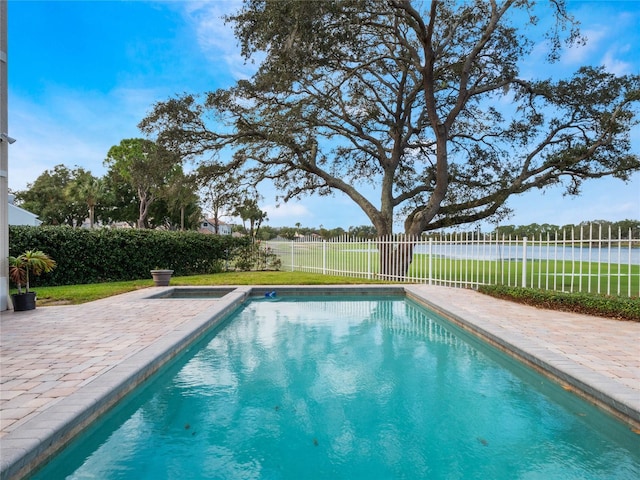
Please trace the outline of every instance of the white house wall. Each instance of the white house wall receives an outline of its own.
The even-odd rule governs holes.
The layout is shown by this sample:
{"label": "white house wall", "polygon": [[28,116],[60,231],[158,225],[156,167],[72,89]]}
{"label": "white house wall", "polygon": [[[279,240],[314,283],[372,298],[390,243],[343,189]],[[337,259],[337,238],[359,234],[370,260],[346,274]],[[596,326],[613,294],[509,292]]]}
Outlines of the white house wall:
{"label": "white house wall", "polygon": [[21,225],[38,226],[42,223],[37,216],[21,208],[9,203],[8,206],[8,225]]}

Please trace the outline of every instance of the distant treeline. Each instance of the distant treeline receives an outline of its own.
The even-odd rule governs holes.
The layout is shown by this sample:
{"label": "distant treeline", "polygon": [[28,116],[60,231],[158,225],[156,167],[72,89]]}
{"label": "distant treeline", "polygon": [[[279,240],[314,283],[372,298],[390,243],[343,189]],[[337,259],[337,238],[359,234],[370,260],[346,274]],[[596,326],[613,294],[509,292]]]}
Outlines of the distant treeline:
{"label": "distant treeline", "polygon": [[[549,224],[509,225],[500,225],[491,231],[481,231],[469,225],[467,230],[460,231],[460,233],[477,234],[498,234],[499,236],[512,237],[548,238],[552,240],[572,237],[579,238],[589,236],[590,230],[594,237],[605,239],[609,238],[609,230],[614,238],[628,238],[631,231],[631,238],[640,238],[640,220],[625,220],[613,222],[604,220],[595,220],[576,224],[558,225]],[[317,228],[304,227],[300,225],[293,227],[273,227],[266,225],[262,225],[259,232],[258,237],[263,240],[271,240],[277,238],[292,240],[299,237],[317,236],[328,239],[347,235],[351,237],[366,238],[377,238],[375,227],[366,225],[349,227],[347,231],[342,228],[326,229],[321,226]],[[428,236],[438,236],[442,232],[435,231],[422,234]]]}
{"label": "distant treeline", "polygon": [[609,231],[614,238],[629,238],[629,232],[631,232],[631,238],[640,238],[640,220],[627,220],[612,222],[604,220],[595,220],[588,222],[582,222],[578,224],[569,224],[561,226],[549,224],[539,224],[535,223],[523,226],[507,225],[498,226],[493,233],[497,233],[501,236],[528,237],[540,237],[547,238],[547,235],[552,240],[572,237],[577,238],[583,238],[592,234],[593,237],[605,239],[609,238]]}

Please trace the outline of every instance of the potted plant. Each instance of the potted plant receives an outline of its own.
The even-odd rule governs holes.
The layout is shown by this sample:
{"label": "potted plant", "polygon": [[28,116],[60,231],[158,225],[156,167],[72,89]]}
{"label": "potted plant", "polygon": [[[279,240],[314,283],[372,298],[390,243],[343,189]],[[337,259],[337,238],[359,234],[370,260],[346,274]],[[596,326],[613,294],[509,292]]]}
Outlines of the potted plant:
{"label": "potted plant", "polygon": [[155,286],[168,286],[170,282],[171,277],[174,271],[169,269],[160,269],[156,268],[156,269],[151,270],[151,273]]}
{"label": "potted plant", "polygon": [[[34,310],[36,306],[36,292],[30,291],[30,273],[35,276],[49,272],[56,266],[56,262],[43,252],[38,250],[28,250],[17,257],[9,256],[9,277],[12,282],[16,284],[18,292],[11,296],[14,308],[14,311]],[[23,292],[23,284],[26,290]]]}

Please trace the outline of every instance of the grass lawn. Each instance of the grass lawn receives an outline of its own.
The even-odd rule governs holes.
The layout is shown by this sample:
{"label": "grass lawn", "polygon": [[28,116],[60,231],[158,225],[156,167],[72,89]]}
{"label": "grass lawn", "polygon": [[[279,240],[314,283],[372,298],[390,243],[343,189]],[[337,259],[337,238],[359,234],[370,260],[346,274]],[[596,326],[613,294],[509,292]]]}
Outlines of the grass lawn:
{"label": "grass lawn", "polygon": [[[580,293],[565,293],[528,288],[493,286],[480,287],[482,293],[546,309],[567,310],[574,312],[613,318],[640,321],[640,303],[637,298],[629,298]],[[237,285],[323,285],[391,283],[375,280],[300,272],[263,271],[259,272],[229,272],[206,275],[172,277],[171,286],[214,286]],[[37,306],[58,305],[75,305],[135,290],[153,286],[153,281],[149,279],[135,281],[34,288],[37,293]]]}
{"label": "grass lawn", "polygon": [[[201,275],[178,277],[172,277],[171,286],[263,285],[329,285],[375,283],[385,283],[379,281],[362,279],[350,277],[343,277],[300,272],[264,271],[266,272],[229,272],[206,275]],[[79,285],[33,288],[37,293],[37,306],[56,305],[68,305],[79,304],[139,289],[153,286],[152,278],[145,280]]]}
{"label": "grass lawn", "polygon": [[[571,292],[598,293],[634,297],[640,292],[640,265],[614,264],[582,261],[558,260],[529,260],[526,264],[526,287]],[[455,284],[498,284],[522,286],[522,260],[482,260],[462,259],[415,253],[407,277],[407,281],[422,282],[426,279],[430,278],[437,282]],[[379,255],[377,250],[363,250],[360,244],[350,247],[344,245],[327,243],[296,246],[294,259],[284,250],[278,252],[283,261],[283,269],[291,269],[291,260],[295,262],[296,268],[318,273],[338,274],[349,271],[354,272],[364,278],[375,278],[379,271]]]}

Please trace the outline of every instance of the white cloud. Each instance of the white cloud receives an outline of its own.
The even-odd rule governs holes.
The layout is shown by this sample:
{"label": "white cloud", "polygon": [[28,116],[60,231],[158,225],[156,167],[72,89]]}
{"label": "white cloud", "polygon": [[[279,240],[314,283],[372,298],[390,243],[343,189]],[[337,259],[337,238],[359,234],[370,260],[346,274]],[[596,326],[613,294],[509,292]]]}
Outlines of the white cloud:
{"label": "white cloud", "polygon": [[205,55],[213,64],[224,63],[224,68],[236,79],[242,79],[247,78],[255,72],[256,65],[245,62],[240,53],[240,48],[233,32],[232,25],[225,23],[223,17],[236,12],[241,8],[243,2],[236,0],[226,0],[228,1],[200,2],[184,2],[184,13],[187,20],[194,28],[199,46]]}
{"label": "white cloud", "polygon": [[602,64],[608,72],[617,75],[623,75],[627,74],[632,73],[632,67],[631,63],[620,60],[614,57],[617,53],[615,47],[606,52],[602,60]]}
{"label": "white cloud", "polygon": [[47,96],[47,101],[39,103],[10,93],[9,128],[12,136],[18,140],[9,151],[9,189],[22,190],[46,170],[52,169],[54,165],[63,164],[70,168],[80,166],[99,176],[105,173],[103,162],[110,147],[119,143],[121,139],[142,136],[136,126],[159,95],[155,90],[129,89],[119,89],[106,93],[65,89],[54,87]]}
{"label": "white cloud", "polygon": [[566,224],[601,219],[612,221],[640,218],[640,174],[635,173],[628,183],[612,179],[587,181],[583,186],[581,195],[577,197],[563,196],[564,190],[560,187],[551,187],[543,191],[533,190],[511,198],[508,203],[514,210],[514,215],[503,223],[508,224],[525,225],[533,223],[548,223],[562,226]]}
{"label": "white cloud", "polygon": [[266,211],[269,219],[269,224],[281,223],[280,221],[284,220],[283,225],[287,225],[292,226],[299,222],[300,224],[309,225],[308,220],[313,219],[314,215],[303,203],[297,202],[289,202],[278,205],[270,204],[262,207],[263,211]]}
{"label": "white cloud", "polygon": [[562,61],[563,63],[572,65],[585,63],[600,47],[601,41],[606,38],[608,33],[606,28],[602,27],[597,29],[588,29],[580,32],[586,39],[586,44],[577,44],[567,48],[562,56]]}

